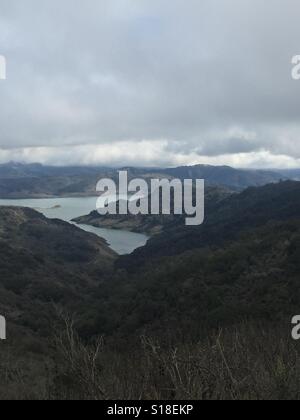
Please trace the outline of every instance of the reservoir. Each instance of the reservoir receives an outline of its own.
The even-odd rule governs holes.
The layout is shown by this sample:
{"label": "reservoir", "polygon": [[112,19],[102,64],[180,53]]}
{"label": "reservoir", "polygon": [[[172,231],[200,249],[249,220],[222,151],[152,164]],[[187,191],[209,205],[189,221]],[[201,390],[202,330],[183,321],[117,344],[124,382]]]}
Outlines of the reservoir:
{"label": "reservoir", "polygon": [[[15,206],[32,208],[40,212],[50,219],[60,219],[70,223],[74,218],[88,214],[96,208],[97,197],[85,197],[83,198],[60,198],[38,199],[20,199],[12,200],[0,199],[0,206]],[[136,249],[145,245],[149,238],[145,235],[124,231],[98,228],[86,225],[75,225],[88,232],[93,233],[106,240],[111,248],[120,255],[130,254]]]}

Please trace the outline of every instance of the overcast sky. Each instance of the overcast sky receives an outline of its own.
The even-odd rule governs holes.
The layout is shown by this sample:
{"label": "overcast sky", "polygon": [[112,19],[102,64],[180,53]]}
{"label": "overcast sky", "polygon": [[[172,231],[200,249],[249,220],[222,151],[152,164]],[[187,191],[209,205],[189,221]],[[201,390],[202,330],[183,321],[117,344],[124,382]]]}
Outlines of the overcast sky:
{"label": "overcast sky", "polygon": [[172,165],[201,163],[218,164],[229,164],[236,167],[300,167],[300,83],[291,78],[291,58],[300,52],[300,4],[299,0],[28,0],[0,0],[0,55],[5,55],[7,60],[7,81],[0,81],[0,162],[12,160],[55,164],[156,165]]}

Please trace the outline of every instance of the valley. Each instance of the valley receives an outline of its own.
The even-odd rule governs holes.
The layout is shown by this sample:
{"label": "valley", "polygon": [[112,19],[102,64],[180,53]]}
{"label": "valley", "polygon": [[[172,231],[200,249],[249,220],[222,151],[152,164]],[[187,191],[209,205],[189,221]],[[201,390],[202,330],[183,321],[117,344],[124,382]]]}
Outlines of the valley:
{"label": "valley", "polygon": [[[83,213],[88,214],[95,197],[60,198],[39,200],[0,201],[0,257],[0,313],[6,317],[8,340],[1,342],[0,383],[0,398],[30,398],[95,399],[138,398],[197,399],[232,398],[232,393],[243,398],[254,398],[256,394],[266,397],[295,396],[295,385],[299,379],[297,365],[299,350],[290,335],[292,317],[298,312],[300,301],[299,265],[300,241],[300,182],[284,181],[259,187],[252,186],[239,192],[222,186],[209,186],[206,191],[206,218],[202,226],[185,226],[183,216],[136,218],[111,218],[92,213],[76,221],[86,223],[84,230],[69,220]],[[119,234],[120,229],[147,231],[151,239],[126,255],[119,255],[110,248],[106,240],[85,230],[94,229],[93,224]],[[290,378],[283,388],[276,388],[278,358]],[[224,367],[223,356],[237,379],[233,385],[228,379],[228,370]],[[182,383],[169,374],[175,367],[179,370]],[[95,358],[98,368],[88,363]],[[165,375],[161,377],[161,366],[165,366]],[[127,379],[133,385],[128,388]],[[220,372],[216,381],[215,372]]]}
{"label": "valley", "polygon": [[[71,223],[73,219],[96,208],[97,197],[81,197],[65,198],[61,198],[35,199],[22,199],[6,200],[0,199],[0,206],[7,206],[31,208],[41,213],[49,219],[59,219],[69,223]],[[118,253],[119,255],[131,253],[137,248],[145,245],[149,237],[143,234],[129,232],[131,230],[112,230],[108,228],[98,226],[94,227],[87,224],[80,224],[79,227],[86,232],[92,233],[106,240],[111,249]]]}

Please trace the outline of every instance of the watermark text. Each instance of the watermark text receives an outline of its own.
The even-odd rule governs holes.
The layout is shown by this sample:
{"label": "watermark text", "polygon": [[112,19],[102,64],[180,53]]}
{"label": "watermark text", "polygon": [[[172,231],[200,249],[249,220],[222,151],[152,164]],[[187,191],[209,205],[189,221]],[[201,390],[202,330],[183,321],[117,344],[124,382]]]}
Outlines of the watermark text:
{"label": "watermark text", "polygon": [[297,81],[300,80],[300,55],[294,55],[292,59],[292,66],[293,64],[292,71],[292,78]]}
{"label": "watermark text", "polygon": [[0,317],[0,340],[6,340],[6,321],[5,317],[1,316]]}
{"label": "watermark text", "polygon": [[6,80],[7,74],[6,75],[7,68],[7,64],[5,56],[1,55],[0,56],[0,80]]}
{"label": "watermark text", "polygon": [[97,210],[100,215],[168,215],[183,215],[187,216],[185,222],[187,226],[193,226],[200,225],[204,222],[205,188],[204,180],[196,179],[198,180],[187,179],[183,180],[175,179],[154,179],[148,180],[136,178],[129,181],[127,171],[120,171],[119,174],[118,186],[113,179],[103,179],[98,182],[97,187],[97,192],[102,193],[97,202]]}

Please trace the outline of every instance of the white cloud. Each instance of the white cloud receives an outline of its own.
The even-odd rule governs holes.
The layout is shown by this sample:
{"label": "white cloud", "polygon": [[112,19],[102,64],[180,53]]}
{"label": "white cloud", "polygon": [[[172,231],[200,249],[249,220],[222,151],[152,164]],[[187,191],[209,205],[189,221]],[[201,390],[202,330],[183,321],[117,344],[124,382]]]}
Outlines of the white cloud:
{"label": "white cloud", "polygon": [[274,155],[265,150],[249,153],[240,153],[224,154],[216,156],[210,156],[200,155],[193,152],[179,153],[175,151],[170,151],[169,141],[164,140],[159,141],[142,141],[137,143],[133,141],[102,144],[97,146],[93,145],[62,147],[40,147],[5,150],[0,150],[0,163],[11,161],[16,161],[24,163],[33,163],[38,162],[57,166],[64,165],[91,165],[116,166],[118,167],[136,165],[137,161],[140,166],[146,167],[159,166],[173,166],[202,164],[221,165],[227,165],[239,168],[296,168],[300,167],[300,160],[286,155]]}

